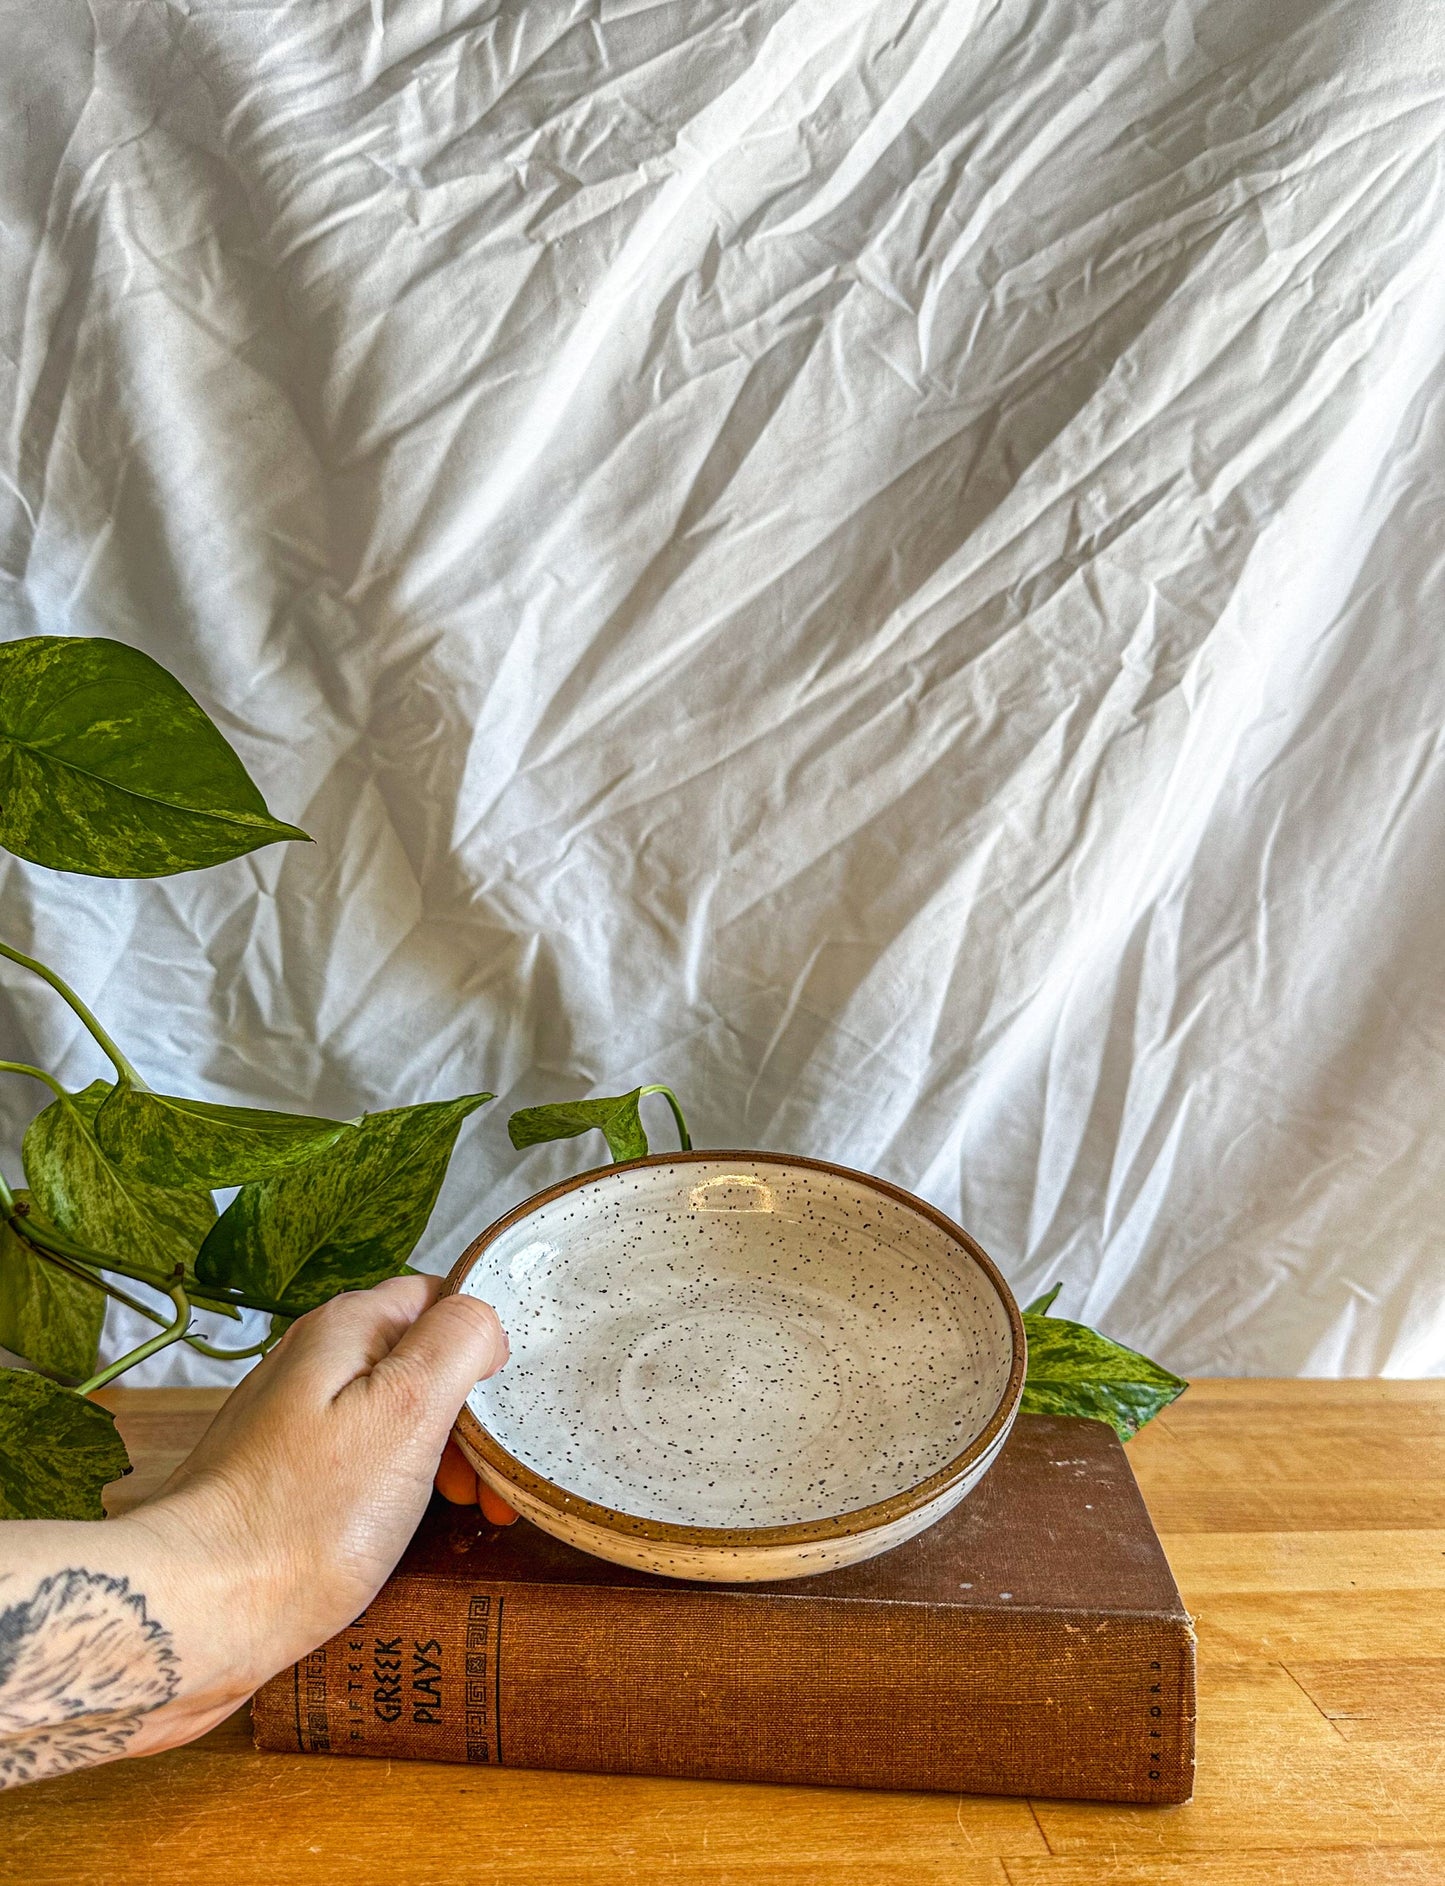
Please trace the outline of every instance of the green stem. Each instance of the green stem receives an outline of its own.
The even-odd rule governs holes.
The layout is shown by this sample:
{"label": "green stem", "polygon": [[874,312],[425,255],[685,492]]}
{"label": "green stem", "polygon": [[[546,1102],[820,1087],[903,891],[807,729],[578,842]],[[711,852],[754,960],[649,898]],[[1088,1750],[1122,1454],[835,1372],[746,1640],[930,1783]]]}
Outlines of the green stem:
{"label": "green stem", "polygon": [[176,1317],[169,1326],[79,1385],[76,1393],[86,1396],[107,1385],[121,1374],[164,1348],[184,1338],[188,1330],[192,1311],[184,1286],[183,1273],[179,1266],[175,1275],[165,1286],[176,1308]]}
{"label": "green stem", "polygon": [[639,1093],[639,1106],[641,1099],[653,1094],[660,1094],[666,1097],[674,1117],[679,1135],[680,1149],[685,1152],[692,1150],[692,1141],[679,1102],[670,1088],[660,1083],[642,1087]]}
{"label": "green stem", "polygon": [[239,1289],[204,1286],[191,1281],[190,1293],[203,1307],[207,1304],[225,1304],[241,1309],[255,1309],[284,1319],[290,1323],[306,1313],[306,1308],[258,1296]]}
{"label": "green stem", "polygon": [[[41,1260],[98,1289],[107,1296],[154,1323],[165,1326],[167,1318],[131,1295],[112,1284],[88,1265],[36,1245],[25,1232],[17,1232]],[[28,1221],[21,1218],[20,1223],[24,1225]]]}
{"label": "green stem", "polygon": [[20,1210],[7,1188],[0,1196],[0,1209],[22,1235],[37,1248],[65,1256],[88,1266],[112,1271],[152,1285],[158,1289],[167,1288],[168,1279],[165,1273],[93,1250]]}
{"label": "green stem", "polygon": [[119,1077],[143,1089],[144,1084],[134,1069],[88,1007],[60,976],[45,965],[0,941],[0,955],[33,972],[50,985],[68,1004],[115,1067]]}
{"label": "green stem", "polygon": [[67,1091],[53,1076],[38,1068],[25,1063],[0,1060],[0,1072],[8,1072],[30,1077],[47,1085],[58,1098],[68,1098]]}
{"label": "green stem", "polygon": [[[7,1185],[0,1177],[0,1215],[23,1237],[39,1250],[64,1256],[91,1269],[110,1271],[162,1291],[169,1290],[169,1279],[164,1273],[86,1247],[19,1211]],[[188,1294],[200,1305],[218,1304],[255,1309],[292,1320],[306,1313],[304,1308],[227,1287],[205,1285],[192,1278]]]}
{"label": "green stem", "polygon": [[[86,1264],[34,1244],[25,1232],[19,1233],[42,1260],[103,1292],[106,1296],[152,1322],[165,1327],[168,1319],[127,1292],[118,1288]],[[280,1331],[275,1331],[249,1347],[236,1350],[221,1349],[206,1343],[202,1338],[187,1334],[183,1339],[187,1344],[210,1357],[226,1360],[239,1359],[264,1352],[267,1346],[279,1339]],[[193,1298],[198,1295],[194,1283],[188,1291]],[[20,1224],[29,1222],[22,1216]]]}
{"label": "green stem", "polygon": [[184,1339],[187,1345],[209,1358],[230,1361],[248,1358],[252,1356],[264,1354],[275,1338],[269,1333],[249,1347],[237,1349],[226,1349],[215,1346],[194,1335],[187,1335]]}

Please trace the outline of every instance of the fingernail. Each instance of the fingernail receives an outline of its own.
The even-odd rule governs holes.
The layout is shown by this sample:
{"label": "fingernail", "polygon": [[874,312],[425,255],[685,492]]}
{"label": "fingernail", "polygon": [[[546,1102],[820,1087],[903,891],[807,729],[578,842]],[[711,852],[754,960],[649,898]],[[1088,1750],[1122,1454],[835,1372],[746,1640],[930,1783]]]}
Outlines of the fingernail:
{"label": "fingernail", "polygon": [[495,1325],[492,1356],[487,1371],[488,1376],[499,1371],[510,1358],[510,1344],[506,1333],[493,1310]]}

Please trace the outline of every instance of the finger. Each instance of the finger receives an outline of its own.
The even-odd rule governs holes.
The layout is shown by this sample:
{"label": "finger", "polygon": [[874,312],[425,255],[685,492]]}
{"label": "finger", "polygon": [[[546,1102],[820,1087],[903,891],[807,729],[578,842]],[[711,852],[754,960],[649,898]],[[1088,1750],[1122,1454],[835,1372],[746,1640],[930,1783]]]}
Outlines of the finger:
{"label": "finger", "polygon": [[382,1392],[394,1384],[404,1388],[414,1407],[429,1410],[444,1419],[448,1428],[473,1385],[500,1370],[510,1354],[507,1339],[493,1308],[475,1297],[452,1295],[437,1300],[408,1327],[389,1354],[380,1360],[372,1372],[373,1387]]}
{"label": "finger", "polygon": [[442,1288],[439,1278],[419,1276],[393,1279],[371,1290],[340,1294],[290,1322],[279,1340],[237,1384],[210,1426],[211,1444],[218,1447],[243,1419],[269,1407],[319,1412],[359,1376],[366,1374],[377,1356],[386,1352]]}
{"label": "finger", "polygon": [[478,1502],[485,1518],[494,1525],[505,1526],[514,1523],[519,1516],[486,1481],[475,1475],[479,1491]]}
{"label": "finger", "polygon": [[452,1504],[469,1506],[478,1504],[478,1477],[453,1438],[447,1440],[435,1477],[436,1490]]}
{"label": "finger", "polygon": [[431,1275],[409,1274],[389,1279],[367,1290],[341,1293],[299,1319],[288,1331],[277,1350],[295,1368],[326,1375],[334,1392],[358,1375],[366,1373],[395,1348],[398,1341],[439,1296],[443,1281]]}

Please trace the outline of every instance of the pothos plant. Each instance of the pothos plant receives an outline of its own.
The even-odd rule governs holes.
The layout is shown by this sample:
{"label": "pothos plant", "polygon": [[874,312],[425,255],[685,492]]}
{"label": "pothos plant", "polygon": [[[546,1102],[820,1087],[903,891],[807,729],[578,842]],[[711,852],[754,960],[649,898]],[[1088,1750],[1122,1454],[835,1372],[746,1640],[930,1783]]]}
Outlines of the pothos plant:
{"label": "pothos plant", "polygon": [[[71,1092],[47,1069],[0,1059],[0,1073],[37,1083],[50,1096],[23,1134],[23,1189],[0,1180],[0,1345],[26,1366],[0,1368],[0,1517],[102,1517],[101,1489],[131,1467],[112,1417],[92,1396],[135,1365],[173,1343],[228,1362],[264,1354],[294,1318],[333,1295],[402,1273],[427,1223],[463,1121],[493,1096],[478,1092],[343,1120],[221,1104],[153,1090],[80,997],[54,970],[0,938],[0,957],[43,982],[74,1012],[108,1065],[107,1075]],[[103,878],[153,878],[215,866],[277,841],[307,841],[301,829],[274,818],[232,748],[186,689],[147,655],[106,638],[36,636],[0,644],[0,846],[39,866]],[[1185,1387],[1177,1377],[1081,1325],[1045,1316],[1058,1287],[1025,1312],[1031,1350],[1025,1407],[1104,1418],[1126,1437]],[[517,1149],[600,1129],[614,1163],[647,1155],[641,1100],[665,1097],[685,1150],[691,1141],[675,1095],[655,1084],[617,1096],[524,1109],[510,1117],[510,1136]],[[97,1361],[107,1301],[121,1302],[156,1327],[153,1335],[102,1368]],[[269,1316],[266,1336],[231,1348],[199,1332],[197,1310],[235,1319],[246,1307]],[[239,1188],[220,1212],[214,1193]]]}

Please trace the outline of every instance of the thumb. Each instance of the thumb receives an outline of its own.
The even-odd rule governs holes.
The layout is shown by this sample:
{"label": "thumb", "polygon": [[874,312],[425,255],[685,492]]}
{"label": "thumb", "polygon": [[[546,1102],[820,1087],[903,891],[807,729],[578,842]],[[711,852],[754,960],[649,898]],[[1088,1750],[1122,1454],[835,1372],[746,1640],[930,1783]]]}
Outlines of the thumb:
{"label": "thumb", "polygon": [[423,1384],[423,1403],[450,1423],[475,1384],[497,1372],[509,1358],[509,1343],[492,1306],[472,1296],[455,1295],[440,1298],[411,1323],[388,1354],[373,1367],[371,1378],[373,1386],[403,1384],[412,1395]]}

